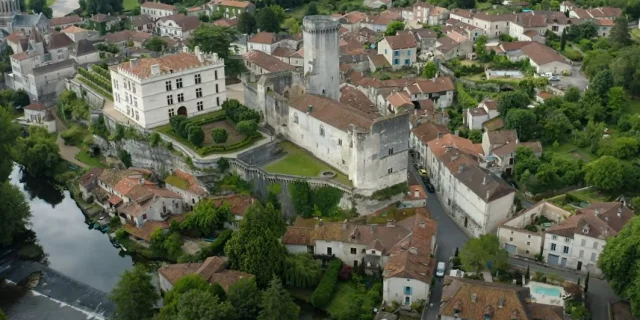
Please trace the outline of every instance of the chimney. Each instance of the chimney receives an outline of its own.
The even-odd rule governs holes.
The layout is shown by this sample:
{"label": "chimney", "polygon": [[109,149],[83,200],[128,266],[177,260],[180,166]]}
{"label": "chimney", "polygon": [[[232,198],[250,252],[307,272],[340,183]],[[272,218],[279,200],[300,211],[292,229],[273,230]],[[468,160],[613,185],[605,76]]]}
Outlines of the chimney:
{"label": "chimney", "polygon": [[420,227],[421,228],[425,228],[426,225],[424,221],[421,221],[419,225]]}
{"label": "chimney", "polygon": [[597,208],[596,207],[595,212],[596,217],[599,217],[601,213],[601,208]]}
{"label": "chimney", "polygon": [[396,226],[394,224],[394,220],[387,220],[387,222],[386,226],[388,227],[392,227]]}
{"label": "chimney", "polygon": [[132,58],[130,61],[130,66],[133,68],[137,66],[138,64],[138,59],[136,58]]}
{"label": "chimney", "polygon": [[160,74],[160,65],[158,64],[154,64],[150,66],[152,76],[156,76]]}
{"label": "chimney", "polygon": [[472,293],[471,296],[471,302],[476,302],[477,300],[477,295],[476,293]]}
{"label": "chimney", "polygon": [[189,52],[189,48],[187,46],[183,46],[183,53],[188,53]]}
{"label": "chimney", "polygon": [[409,250],[410,253],[413,254],[417,254],[417,248],[415,247],[410,247]]}
{"label": "chimney", "polygon": [[617,212],[617,216],[620,217],[621,217],[622,211],[622,203],[619,208],[618,206]]}
{"label": "chimney", "polygon": [[318,226],[323,226],[323,219],[319,219],[318,224]]}
{"label": "chimney", "polygon": [[309,114],[313,112],[313,105],[308,105],[307,112],[307,114]]}
{"label": "chimney", "polygon": [[420,197],[420,193],[419,190],[415,190],[414,192],[414,196],[415,198],[419,198]]}
{"label": "chimney", "polygon": [[342,228],[344,229],[342,230],[346,230],[348,225],[347,223],[348,221],[346,218],[343,222]]}
{"label": "chimney", "polygon": [[204,56],[200,50],[199,46],[195,46],[194,51],[194,55],[197,57],[200,62],[204,62]]}

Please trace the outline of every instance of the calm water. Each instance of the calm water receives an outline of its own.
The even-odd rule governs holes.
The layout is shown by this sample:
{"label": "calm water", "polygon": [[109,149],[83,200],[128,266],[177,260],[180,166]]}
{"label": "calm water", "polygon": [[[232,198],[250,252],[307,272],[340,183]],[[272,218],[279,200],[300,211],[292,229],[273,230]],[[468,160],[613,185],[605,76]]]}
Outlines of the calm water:
{"label": "calm water", "polygon": [[122,273],[133,268],[133,262],[130,256],[121,256],[118,249],[114,248],[106,235],[96,230],[90,230],[84,221],[86,219],[68,191],[60,191],[53,185],[42,179],[34,178],[22,173],[17,165],[14,169],[10,177],[11,183],[19,188],[24,192],[31,207],[32,216],[30,220],[32,229],[36,234],[39,243],[48,257],[49,267],[65,275],[103,291],[108,292],[116,285]]}

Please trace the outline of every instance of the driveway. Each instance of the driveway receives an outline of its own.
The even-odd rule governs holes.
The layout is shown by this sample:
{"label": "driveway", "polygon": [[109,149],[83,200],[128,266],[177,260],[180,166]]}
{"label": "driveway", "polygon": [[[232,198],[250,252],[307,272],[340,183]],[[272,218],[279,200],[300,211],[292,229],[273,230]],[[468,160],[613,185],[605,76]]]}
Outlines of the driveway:
{"label": "driveway", "polygon": [[[431,214],[432,218],[438,222],[438,228],[436,237],[437,247],[436,257],[437,261],[441,261],[448,262],[448,260],[454,253],[457,246],[461,250],[469,238],[452,220],[445,212],[439,201],[434,193],[428,193],[427,206]],[[588,300],[592,319],[608,319],[608,302],[618,300],[616,295],[606,281],[590,276]],[[575,281],[582,277],[582,284],[586,275],[566,270],[552,268],[539,264],[535,262],[516,259],[512,257],[509,264],[525,268],[530,265],[530,271],[537,271],[547,273],[552,273],[561,277]],[[442,295],[443,278],[436,278],[436,282],[431,294],[430,302],[434,305],[429,306],[423,311],[422,320],[436,320]],[[413,165],[413,160],[410,160],[409,171],[423,187],[425,187],[417,171]]]}
{"label": "driveway", "polygon": [[572,86],[577,88],[584,92],[589,83],[589,81],[580,70],[581,65],[573,65],[572,68],[572,76],[566,76],[558,75],[559,81],[555,81],[551,84],[556,84],[562,86],[564,90]]}

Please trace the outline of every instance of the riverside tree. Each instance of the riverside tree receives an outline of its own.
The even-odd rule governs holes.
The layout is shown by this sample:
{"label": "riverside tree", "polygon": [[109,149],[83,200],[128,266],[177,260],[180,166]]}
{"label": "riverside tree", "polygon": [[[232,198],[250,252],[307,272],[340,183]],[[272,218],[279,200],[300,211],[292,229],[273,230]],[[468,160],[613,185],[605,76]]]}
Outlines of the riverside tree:
{"label": "riverside tree", "polygon": [[151,278],[142,267],[137,266],[131,271],[125,271],[118,283],[111,293],[110,298],[114,303],[116,307],[116,313],[114,319],[119,320],[137,320],[150,318],[153,314],[152,308],[159,298],[156,289],[151,282]]}
{"label": "riverside tree", "polygon": [[261,295],[254,278],[243,278],[229,287],[227,295],[227,299],[232,305],[235,311],[235,319],[240,320],[251,320],[256,319],[260,311]]}
{"label": "riverside tree", "polygon": [[257,319],[260,320],[297,320],[300,308],[295,303],[287,291],[283,287],[279,278],[275,277],[270,282],[269,286],[262,294],[261,308],[262,308]]}

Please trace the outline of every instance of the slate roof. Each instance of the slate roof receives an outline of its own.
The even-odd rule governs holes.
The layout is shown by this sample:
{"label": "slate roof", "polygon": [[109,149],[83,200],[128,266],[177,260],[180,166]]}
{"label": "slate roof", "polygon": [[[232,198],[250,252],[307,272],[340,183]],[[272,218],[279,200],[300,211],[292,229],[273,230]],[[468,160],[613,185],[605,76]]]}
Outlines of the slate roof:
{"label": "slate roof", "polygon": [[70,24],[78,24],[83,22],[82,18],[80,16],[76,15],[72,15],[70,16],[60,17],[49,19],[49,27],[53,27]]}
{"label": "slate roof", "polygon": [[41,13],[37,14],[16,14],[13,19],[13,26],[16,27],[27,27],[34,26],[42,19],[48,19]]}
{"label": "slate roof", "polygon": [[75,63],[75,61],[71,59],[66,59],[68,60],[64,60],[54,63],[35,68],[33,68],[32,72],[34,76],[36,76],[53,72],[63,69],[67,68],[74,67]]}
{"label": "slate roof", "polygon": [[80,56],[89,54],[98,51],[90,41],[85,39],[84,39],[77,41],[75,48],[75,52],[77,56]]}
{"label": "slate roof", "polygon": [[55,49],[72,46],[74,43],[72,39],[68,37],[65,33],[52,33],[50,36],[48,44],[48,48],[51,49]]}
{"label": "slate roof", "polygon": [[296,69],[291,65],[286,63],[279,59],[273,56],[258,50],[251,50],[244,54],[243,57],[246,61],[253,63],[264,69],[268,72],[279,72]]}

